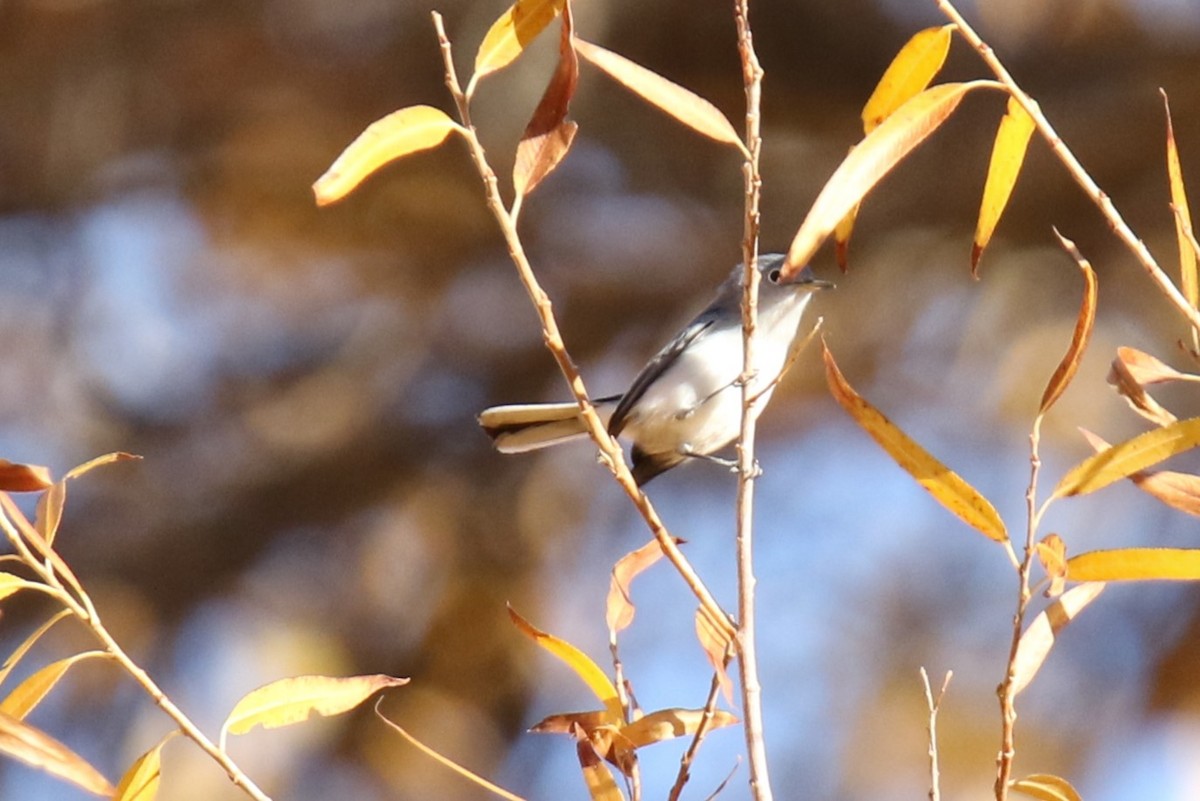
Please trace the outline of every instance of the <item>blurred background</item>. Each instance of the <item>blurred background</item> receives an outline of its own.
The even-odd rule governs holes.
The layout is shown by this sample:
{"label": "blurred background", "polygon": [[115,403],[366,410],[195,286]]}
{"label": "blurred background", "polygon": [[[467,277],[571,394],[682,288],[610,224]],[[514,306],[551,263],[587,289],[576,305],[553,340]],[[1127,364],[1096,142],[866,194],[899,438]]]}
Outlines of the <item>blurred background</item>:
{"label": "blurred background", "polygon": [[[241,695],[275,677],[384,672],[414,679],[383,702],[385,713],[433,746],[529,799],[586,799],[569,739],[524,733],[545,715],[596,706],[586,687],[509,625],[505,603],[608,664],[603,604],[612,564],[649,534],[585,444],[525,457],[494,454],[473,418],[487,404],[567,398],[459,142],[388,167],[340,205],[316,210],[309,185],[369,122],[399,107],[424,102],[450,110],[426,2],[28,0],[0,6],[0,456],[63,470],[113,449],[144,455],[72,483],[60,545],[120,640],[210,734]],[[994,693],[1006,657],[1016,581],[1001,550],[941,509],[830,401],[814,346],[794,368],[760,425],[756,547],[767,737],[778,796],[799,799],[915,799],[926,793],[926,711],[917,669],[956,672],[941,714],[943,799],[989,799],[1000,730]],[[979,95],[867,199],[844,276],[826,249],[813,267],[840,286],[813,304],[849,381],[993,501],[1013,531],[1024,531],[1029,429],[1043,386],[1069,341],[1082,287],[1075,267],[1052,241],[1051,225],[1076,241],[1100,273],[1100,316],[1087,360],[1042,430],[1043,492],[1088,451],[1076,425],[1116,442],[1146,428],[1103,380],[1117,345],[1136,346],[1186,370],[1182,324],[1038,140],[976,283],[968,274],[970,239],[1001,99]],[[741,161],[634,98],[586,66],[571,113],[581,128],[570,156],[524,205],[522,235],[592,392],[617,393],[740,258]],[[1165,167],[1161,86],[1169,93],[1189,185],[1200,194],[1200,8],[1194,0],[980,1],[962,6],[1165,266],[1177,262]],[[1017,772],[1067,775],[1089,801],[1200,798],[1200,593],[1187,586],[1112,586],[1067,633],[1019,705]],[[823,182],[861,132],[858,111],[893,54],[917,28],[943,23],[930,1],[754,2],[755,41],[765,69],[763,251],[784,249]],[[478,799],[486,794],[428,761],[367,712],[233,739],[232,754],[276,799]],[[738,121],[743,100],[729,5],[578,1],[577,31],[701,93]],[[116,668],[93,661],[76,667],[31,718],[115,778],[171,725]],[[711,675],[692,633],[693,598],[665,564],[633,585],[639,615],[622,640],[623,664],[645,709],[702,705]],[[650,484],[650,495],[715,593],[733,608],[734,477],[702,463],[678,469]],[[1196,546],[1200,527],[1125,484],[1054,506],[1041,533],[1061,532],[1072,552],[1124,545]],[[515,144],[553,66],[554,34],[481,86],[474,112],[506,194]],[[242,798],[199,750],[181,739],[165,749],[163,800]],[[741,731],[728,728],[707,739],[685,798],[704,798],[734,769],[723,799],[747,798]],[[504,1],[439,0],[463,75]],[[0,761],[0,796],[16,801],[86,797],[37,771]],[[665,798],[684,745],[659,744],[642,752],[646,798]],[[34,598],[9,600],[0,629],[6,653],[53,610]],[[10,681],[93,642],[69,622],[36,647]],[[955,40],[945,77],[981,77],[979,60]],[[1181,417],[1200,412],[1194,393],[1171,387],[1156,394]]]}

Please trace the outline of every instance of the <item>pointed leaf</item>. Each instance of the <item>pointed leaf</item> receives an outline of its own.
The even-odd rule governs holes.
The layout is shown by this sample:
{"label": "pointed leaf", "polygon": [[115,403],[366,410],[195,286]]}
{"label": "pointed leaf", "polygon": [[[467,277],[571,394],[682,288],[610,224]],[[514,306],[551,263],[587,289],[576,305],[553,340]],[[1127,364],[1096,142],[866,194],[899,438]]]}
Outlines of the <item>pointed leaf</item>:
{"label": "pointed leaf", "polygon": [[71,614],[70,609],[63,609],[56,614],[36,629],[11,653],[0,668],[0,685],[4,682],[15,666],[42,636],[56,623]]}
{"label": "pointed leaf", "polygon": [[563,734],[573,734],[578,730],[588,733],[603,727],[613,727],[614,723],[608,710],[591,710],[583,712],[562,713],[548,716],[527,730],[532,733]]}
{"label": "pointed leaf", "polygon": [[[1128,476],[1137,487],[1166,505],[1194,516],[1200,516],[1200,476],[1163,470],[1165,471],[1139,471]],[[1110,447],[1109,443],[1091,432],[1081,428],[1080,430],[1094,450],[1100,452]]]}
{"label": "pointed leaf", "polygon": [[[636,748],[671,739],[695,734],[704,719],[704,709],[665,709],[650,713],[621,729],[621,734]],[[730,713],[720,710],[714,710],[712,718],[706,726],[709,731],[738,723],[738,718]]]}
{"label": "pointed leaf", "polygon": [[1192,221],[1182,175],[1182,169],[1177,144],[1174,135],[1169,103],[1166,93],[1160,89],[1163,99],[1166,118],[1167,162],[1172,206],[1176,209],[1175,221],[1180,258],[1181,276],[1181,291],[1190,304],[1195,308],[1200,302],[1200,286],[1197,279],[1197,254],[1186,232],[1192,228]]}
{"label": "pointed leaf", "polygon": [[1111,364],[1107,380],[1127,402],[1134,411],[1146,419],[1160,426],[1169,425],[1177,421],[1175,415],[1163,407],[1145,391],[1142,385],[1134,376],[1133,369],[1119,354]]}
{"label": "pointed leaf", "polygon": [[230,713],[221,730],[221,746],[223,750],[227,732],[237,735],[244,734],[259,724],[267,729],[282,727],[305,721],[314,713],[323,716],[338,715],[353,709],[381,690],[407,684],[409,679],[376,674],[347,677],[305,676],[281,679],[254,690],[242,698]]}
{"label": "pointed leaf", "polygon": [[1061,396],[1076,373],[1092,332],[1094,324],[1098,298],[1097,278],[1090,264],[1081,256],[1073,243],[1063,237],[1055,231],[1062,245],[1074,257],[1083,275],[1085,286],[1084,294],[1069,348],[1045,388],[1040,405],[1039,414],[1045,414]]}
{"label": "pointed leaf", "polygon": [[71,480],[82,476],[96,468],[123,461],[140,461],[142,456],[125,452],[112,452],[92,459],[71,469],[64,475],[63,480]]}
{"label": "pointed leaf", "polygon": [[[630,586],[634,578],[660,560],[664,554],[657,540],[652,540],[641,547],[623,556],[615,565],[612,571],[609,591],[606,604],[606,621],[610,632],[616,633],[628,627],[634,618],[635,608],[630,596]],[[677,545],[683,541],[678,538],[674,538]]]}
{"label": "pointed leaf", "polygon": [[1200,444],[1200,418],[1192,418],[1147,432],[1094,455],[1072,468],[1058,483],[1052,497],[1065,497],[1093,492]]}
{"label": "pointed leaf", "polygon": [[1104,590],[1105,584],[1101,581],[1090,581],[1072,588],[1057,599],[1038,615],[1021,636],[1013,664],[1013,694],[1018,694],[1030,683],[1043,664],[1061,631]]}
{"label": "pointed leaf", "polygon": [[1070,558],[1067,563],[1069,579],[1073,581],[1100,581],[1160,580],[1191,581],[1200,579],[1200,550],[1169,548],[1125,548],[1089,552]]}
{"label": "pointed leaf", "polygon": [[60,524],[66,497],[66,483],[65,479],[54,483],[51,487],[40,496],[36,506],[34,526],[48,544],[52,544]]}
{"label": "pointed leaf", "polygon": [[929,28],[917,33],[903,46],[884,73],[862,111],[864,132],[868,134],[907,101],[925,89],[940,70],[947,57],[955,24]]}
{"label": "pointed leaf", "polygon": [[9,492],[32,492],[45,490],[54,483],[47,467],[15,463],[0,458],[0,491]]}
{"label": "pointed leaf", "polygon": [[1051,533],[1036,544],[1036,554],[1051,583],[1046,592],[1047,597],[1057,597],[1062,595],[1067,574],[1066,567],[1066,549],[1065,544],[1059,535]]}
{"label": "pointed leaf", "polygon": [[1139,384],[1143,386],[1174,381],[1200,381],[1200,376],[1181,372],[1171,367],[1152,355],[1131,347],[1122,346],[1117,349],[1117,359],[1123,364],[1131,378]]}
{"label": "pointed leaf", "polygon": [[1012,789],[1040,801],[1082,801],[1081,795],[1064,779],[1048,774],[1033,774],[1011,783]]}
{"label": "pointed leaf", "polygon": [[0,712],[0,752],[73,784],[93,794],[110,797],[116,789],[91,765],[64,745],[44,732],[16,718]]}
{"label": "pointed leaf", "polygon": [[847,214],[884,176],[940,126],[955,110],[964,96],[973,89],[996,88],[997,84],[987,81],[974,82],[942,84],[925,90],[905,103],[869,134],[851,151],[827,182],[800,227],[788,251],[783,279],[790,278],[809,261],[820,245]]}
{"label": "pointed leaf", "polygon": [[37,583],[6,572],[0,572],[0,600],[6,598],[23,589],[34,588],[41,586]]}
{"label": "pointed leaf", "polygon": [[400,109],[374,122],[345,149],[332,165],[312,186],[318,206],[327,205],[343,198],[374,172],[395,159],[440,145],[453,131],[462,131],[461,127],[440,110],[426,105],[419,105]]}
{"label": "pointed leaf", "polygon": [[600,755],[588,740],[582,739],[577,742],[577,753],[586,786],[593,801],[625,801],[625,797],[616,782],[615,778],[605,765]]}
{"label": "pointed leaf", "polygon": [[971,256],[972,274],[978,278],[978,265],[983,252],[987,246],[1007,205],[1023,164],[1031,136],[1035,128],[1035,122],[1015,98],[1009,97],[1006,113],[998,126],[983,192]]}
{"label": "pointed leaf", "polygon": [[508,611],[512,621],[522,633],[566,664],[582,679],[605,706],[614,721],[623,721],[623,711],[616,688],[606,674],[585,654],[574,646],[535,627],[509,606]]}
{"label": "pointed leaf", "polygon": [[578,61],[573,47],[572,20],[570,6],[568,2],[563,9],[559,58],[556,69],[518,144],[514,166],[513,181],[517,196],[523,196],[533,191],[543,178],[555,169],[568,152],[578,126],[566,120],[570,102],[575,92],[578,80]]}
{"label": "pointed leaf", "polygon": [[0,702],[0,711],[17,719],[24,719],[46,696],[73,665],[86,659],[95,658],[111,658],[111,655],[104,651],[94,650],[77,654],[52,663],[43,667],[28,677]]}
{"label": "pointed leaf", "polygon": [[156,798],[161,778],[161,752],[166,743],[174,736],[180,733],[177,729],[169,733],[156,745],[136,760],[127,770],[118,784],[113,801],[152,801]]}
{"label": "pointed leaf", "polygon": [[714,622],[711,616],[703,607],[698,607],[695,617],[695,631],[699,642],[709,662],[716,674],[723,694],[727,702],[733,704],[733,684],[728,672],[728,664],[734,653],[732,641],[721,626]]}
{"label": "pointed leaf", "polygon": [[724,114],[708,101],[652,71],[600,46],[577,39],[575,45],[578,54],[642,98],[699,133],[721,143],[732,145],[745,153],[745,148],[737,132]]}
{"label": "pointed leaf", "polygon": [[945,466],[891,422],[853,389],[844,378],[827,346],[823,344],[827,379],[832,395],[850,415],[886,452],[942,505],[966,523],[998,543],[1007,540],[1007,533],[1003,522],[990,502],[962,478]]}
{"label": "pointed leaf", "polygon": [[494,22],[482,41],[476,56],[474,74],[471,80],[473,84],[486,75],[504,68],[519,56],[524,50],[554,19],[563,10],[566,0],[517,0],[503,15]]}

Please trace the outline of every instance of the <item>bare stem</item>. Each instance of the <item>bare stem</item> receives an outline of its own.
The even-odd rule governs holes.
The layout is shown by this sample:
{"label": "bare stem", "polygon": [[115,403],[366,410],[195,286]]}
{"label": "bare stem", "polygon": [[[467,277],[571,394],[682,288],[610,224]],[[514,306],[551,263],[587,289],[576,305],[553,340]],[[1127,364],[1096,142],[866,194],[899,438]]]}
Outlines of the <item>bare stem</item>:
{"label": "bare stem", "polygon": [[444,61],[446,84],[456,103],[464,129],[464,138],[484,186],[486,205],[498,224],[521,282],[537,311],[545,345],[557,364],[580,408],[580,414],[588,433],[599,449],[601,461],[607,466],[640,513],[668,559],[700,602],[730,637],[737,631],[733,620],[718,603],[680,550],[648,498],[637,485],[630,471],[619,443],[609,433],[590,400],[585,384],[563,341],[550,300],[538,281],[527,258],[511,212],[504,206],[496,177],[470,118],[468,98],[461,88],[453,62],[450,42],[445,32],[442,17],[435,10],[432,17]]}
{"label": "bare stem", "polygon": [[1096,183],[1067,146],[1041,111],[1038,103],[1019,86],[991,48],[965,20],[949,0],[934,0],[940,11],[956,25],[959,33],[978,53],[990,70],[1034,120],[1039,133],[1076,183],[1080,186],[1097,207],[1118,239],[1129,249],[1148,276],[1159,290],[1196,331],[1200,331],[1200,313],[1188,301],[1158,264],[1144,243],[1127,224],[1109,197]]}
{"label": "bare stem", "polygon": [[953,675],[953,671],[947,671],[936,699],[933,695],[927,672],[923,666],[920,671],[929,712],[928,727],[929,748],[928,753],[930,761],[930,789],[928,795],[930,801],[940,801],[940,775],[939,758],[937,742],[937,717],[942,699]]}
{"label": "bare stem", "polygon": [[[677,801],[690,777],[690,769],[701,744],[711,727],[720,692],[721,682],[721,676],[719,672],[714,672],[708,696],[704,708],[701,720],[687,750],[681,758],[680,767],[674,784],[668,795],[668,801]],[[726,668],[732,656],[732,651],[727,649],[725,662]]]}

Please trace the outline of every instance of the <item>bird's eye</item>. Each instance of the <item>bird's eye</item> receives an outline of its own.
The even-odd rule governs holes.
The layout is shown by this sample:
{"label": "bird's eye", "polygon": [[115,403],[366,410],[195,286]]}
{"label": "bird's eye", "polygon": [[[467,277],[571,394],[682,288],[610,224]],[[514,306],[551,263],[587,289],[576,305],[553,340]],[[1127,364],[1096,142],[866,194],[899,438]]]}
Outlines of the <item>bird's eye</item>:
{"label": "bird's eye", "polygon": [[767,277],[769,281],[774,284],[778,283],[781,276],[781,270],[777,268],[770,270]]}

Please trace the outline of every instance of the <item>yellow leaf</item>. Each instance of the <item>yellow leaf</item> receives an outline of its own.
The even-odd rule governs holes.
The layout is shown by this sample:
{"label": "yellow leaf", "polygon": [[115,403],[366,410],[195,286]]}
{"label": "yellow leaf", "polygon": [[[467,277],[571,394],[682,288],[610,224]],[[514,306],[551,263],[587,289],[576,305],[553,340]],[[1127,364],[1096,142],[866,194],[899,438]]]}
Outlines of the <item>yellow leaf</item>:
{"label": "yellow leaf", "polygon": [[721,143],[732,145],[745,152],[745,147],[733,126],[720,110],[703,98],[654,72],[602,47],[577,39],[575,47],[578,54],[645,100],[699,133]]}
{"label": "yellow leaf", "polygon": [[331,716],[346,712],[356,707],[380,690],[407,684],[409,679],[377,674],[346,677],[305,676],[281,679],[259,688],[244,696],[235,706],[221,728],[221,746],[223,750],[227,733],[238,735],[246,733],[258,724],[270,729],[305,721],[314,712],[322,716]]}
{"label": "yellow leaf", "polygon": [[31,492],[44,490],[50,487],[54,482],[47,467],[15,463],[0,458],[0,491],[9,492]]}
{"label": "yellow leaf", "polygon": [[[1194,516],[1200,516],[1200,476],[1164,470],[1165,471],[1141,471],[1131,474],[1129,478],[1137,487],[1166,505]],[[1110,447],[1109,443],[1091,432],[1081,428],[1080,430],[1093,448],[1098,452]]]}
{"label": "yellow leaf", "polygon": [[1063,588],[1066,578],[1066,545],[1059,535],[1051,533],[1038,542],[1035,548],[1038,559],[1051,583],[1046,592],[1047,597],[1057,597],[1063,594]]}
{"label": "yellow leaf", "polygon": [[1172,204],[1176,210],[1175,224],[1180,255],[1181,277],[1181,290],[1188,302],[1195,308],[1200,301],[1200,288],[1197,277],[1197,255],[1187,232],[1193,226],[1182,175],[1182,169],[1177,145],[1174,135],[1169,103],[1165,91],[1162,92],[1166,117],[1167,153],[1167,162]]}
{"label": "yellow leaf", "polygon": [[1032,774],[1024,778],[1011,783],[1012,789],[1023,794],[1041,801],[1082,801],[1081,795],[1064,779],[1048,774]]}
{"label": "yellow leaf", "polygon": [[105,777],[87,762],[61,743],[44,732],[10,715],[0,712],[0,751],[33,767],[65,780],[93,794],[111,797],[115,790]]}
{"label": "yellow leaf", "polygon": [[578,60],[574,51],[570,5],[563,8],[559,57],[556,69],[518,144],[513,170],[514,191],[518,197],[530,194],[544,178],[557,167],[568,152],[578,127],[575,123],[565,120],[578,82]]}
{"label": "yellow leaf", "polygon": [[476,56],[474,74],[471,80],[472,85],[486,75],[504,68],[519,56],[524,50],[555,18],[562,11],[566,0],[518,0],[494,22],[482,41]]}
{"label": "yellow leaf", "polygon": [[[645,545],[623,556],[615,565],[612,571],[609,591],[606,604],[606,620],[608,627],[614,634],[627,628],[634,618],[635,608],[630,597],[630,585],[634,578],[660,560],[664,554],[657,540],[652,540]],[[681,542],[680,538],[675,538],[677,545]]]}
{"label": "yellow leaf", "polygon": [[429,106],[419,105],[400,109],[374,122],[343,151],[328,170],[312,185],[317,204],[323,206],[341,199],[350,193],[364,180],[383,166],[395,159],[439,145],[454,131],[462,131],[461,127],[440,110]]}
{"label": "yellow leaf", "polygon": [[1052,497],[1064,497],[1090,493],[1156,464],[1174,455],[1200,445],[1200,418],[1191,418],[1147,432],[1096,454],[1072,468],[1058,483]]}
{"label": "yellow leaf", "polygon": [[851,416],[886,452],[942,505],[966,523],[998,543],[1007,540],[1007,533],[1003,522],[990,502],[969,484],[922,448],[856,392],[848,383],[838,368],[828,347],[823,344],[827,380],[832,394],[838,402]]}
{"label": "yellow leaf", "polygon": [[91,658],[111,658],[109,654],[103,651],[94,650],[77,654],[57,661],[43,667],[28,677],[0,702],[0,711],[17,719],[24,719],[57,684],[71,666],[80,661]]}
{"label": "yellow leaf", "polygon": [[733,695],[733,685],[727,669],[733,654],[732,642],[725,629],[715,622],[704,607],[698,607],[695,616],[695,631],[699,642],[710,664],[716,673],[723,695],[728,703],[732,703]]}
{"label": "yellow leaf", "polygon": [[1085,289],[1073,334],[1072,340],[1066,353],[1045,388],[1041,401],[1039,413],[1044,415],[1060,397],[1076,373],[1093,330],[1098,298],[1097,278],[1090,264],[1080,256],[1073,243],[1055,232],[1063,246],[1075,257],[1084,279]]}
{"label": "yellow leaf", "polygon": [[1149,548],[1142,547],[1087,552],[1071,558],[1067,562],[1068,576],[1071,581],[1095,581],[1168,580],[1190,581],[1200,579],[1200,550],[1169,548]]}
{"label": "yellow leaf", "polygon": [[917,33],[902,47],[884,73],[862,111],[862,117],[865,133],[869,133],[904,103],[925,89],[943,66],[949,50],[954,24],[929,28]]}
{"label": "yellow leaf", "polygon": [[789,278],[810,261],[817,249],[839,223],[883,177],[932,133],[951,115],[967,92],[981,88],[997,88],[999,84],[989,81],[943,84],[927,89],[909,100],[870,133],[850,152],[824,186],[794,238],[787,255],[783,279]]}
{"label": "yellow leaf", "polygon": [[6,598],[23,589],[36,587],[40,585],[28,580],[6,572],[0,572],[0,600]]}
{"label": "yellow leaf", "polygon": [[1038,615],[1021,636],[1013,664],[1013,694],[1018,694],[1030,683],[1046,659],[1060,632],[1103,591],[1105,584],[1101,581],[1090,581],[1072,588],[1057,599]]}
{"label": "yellow leaf", "polygon": [[1035,127],[1034,120],[1014,98],[1009,97],[1007,110],[997,129],[981,203],[971,256],[972,273],[977,277],[979,261],[992,236],[1014,188],[1026,154],[1028,144]]}
{"label": "yellow leaf", "polygon": [[574,646],[535,627],[509,606],[508,611],[511,619],[520,631],[544,649],[558,658],[573,670],[588,686],[602,703],[615,722],[624,720],[624,714],[616,688],[606,674],[585,654]]}
{"label": "yellow leaf", "polygon": [[138,758],[128,769],[118,784],[113,801],[154,801],[157,795],[161,777],[161,752],[165,744],[174,736],[180,733],[177,729],[167,735],[155,746]]}
{"label": "yellow leaf", "polygon": [[[664,709],[647,714],[638,720],[621,729],[621,735],[629,741],[635,749],[661,741],[695,734],[704,719],[704,709]],[[709,731],[738,723],[738,717],[721,710],[715,710],[706,727]]]}
{"label": "yellow leaf", "polygon": [[586,786],[593,801],[625,801],[625,796],[618,786],[614,777],[604,764],[600,756],[589,741],[581,738],[577,743],[577,752]]}
{"label": "yellow leaf", "polygon": [[27,637],[8,657],[0,668],[0,685],[4,682],[15,666],[42,636],[56,623],[71,614],[70,609],[63,609],[40,626]]}

